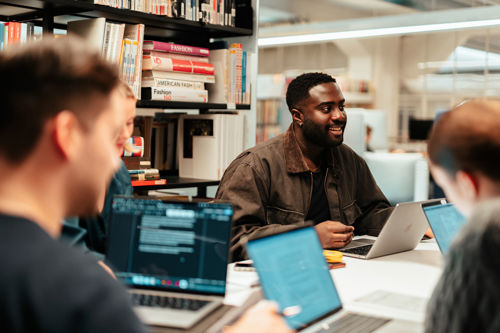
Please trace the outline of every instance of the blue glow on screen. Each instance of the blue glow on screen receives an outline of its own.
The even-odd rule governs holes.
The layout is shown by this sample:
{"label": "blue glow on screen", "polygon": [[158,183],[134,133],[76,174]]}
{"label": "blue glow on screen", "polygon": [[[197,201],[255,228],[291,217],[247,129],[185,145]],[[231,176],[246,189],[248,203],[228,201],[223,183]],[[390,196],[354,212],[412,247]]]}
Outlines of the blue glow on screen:
{"label": "blue glow on screen", "polygon": [[438,244],[443,254],[447,253],[451,245],[453,240],[458,232],[465,223],[466,221],[465,217],[455,208],[453,204],[448,203],[448,204],[424,207],[424,211]]}
{"label": "blue glow on screen", "polygon": [[247,245],[248,252],[253,261],[259,276],[265,297],[278,303],[280,311],[291,306],[300,306],[302,310],[298,315],[285,318],[290,327],[297,329],[334,310],[341,307],[341,302],[333,282],[317,236],[314,227],[303,228],[272,236],[250,241]]}

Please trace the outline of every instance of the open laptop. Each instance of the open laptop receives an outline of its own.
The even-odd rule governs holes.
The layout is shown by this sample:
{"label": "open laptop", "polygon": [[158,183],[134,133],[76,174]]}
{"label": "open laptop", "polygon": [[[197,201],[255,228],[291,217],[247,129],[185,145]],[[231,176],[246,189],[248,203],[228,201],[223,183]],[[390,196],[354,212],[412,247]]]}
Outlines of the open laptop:
{"label": "open laptop", "polygon": [[107,260],[115,270],[116,277],[130,287],[134,308],[141,320],[150,325],[168,326],[188,329],[221,305],[225,295],[231,226],[233,210],[230,204],[219,204],[180,202],[172,202],[116,197],[113,202],[113,212],[109,236]]}
{"label": "open laptop", "polygon": [[304,333],[309,332],[370,332],[391,326],[391,322],[408,323],[404,321],[364,315],[359,313],[343,311],[342,304],[333,281],[318,238],[313,226],[309,226],[249,240],[246,246],[248,254],[252,260],[257,271],[265,298],[277,302],[280,312],[286,312],[286,308],[300,307],[300,312],[284,318],[290,327]]}
{"label": "open laptop", "polygon": [[434,235],[440,249],[443,254],[446,254],[454,238],[458,232],[466,222],[466,218],[450,203],[443,203],[441,204],[424,204],[422,205],[425,215]]}
{"label": "open laptop", "polygon": [[363,238],[354,240],[345,247],[339,250],[348,256],[365,259],[369,259],[414,249],[422,238],[428,227],[427,221],[422,209],[422,204],[445,202],[444,198],[424,201],[400,203],[397,204],[380,232],[376,240]]}

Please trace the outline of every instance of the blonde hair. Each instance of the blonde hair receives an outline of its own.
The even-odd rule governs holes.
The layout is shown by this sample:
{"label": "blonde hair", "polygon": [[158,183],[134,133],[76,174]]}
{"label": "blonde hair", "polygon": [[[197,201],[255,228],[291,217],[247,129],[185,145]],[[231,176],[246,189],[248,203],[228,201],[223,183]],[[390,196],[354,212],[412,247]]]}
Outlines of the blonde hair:
{"label": "blonde hair", "polygon": [[121,95],[126,98],[134,99],[134,101],[137,99],[133,91],[129,85],[123,81],[120,81],[119,86],[118,84],[118,89]]}

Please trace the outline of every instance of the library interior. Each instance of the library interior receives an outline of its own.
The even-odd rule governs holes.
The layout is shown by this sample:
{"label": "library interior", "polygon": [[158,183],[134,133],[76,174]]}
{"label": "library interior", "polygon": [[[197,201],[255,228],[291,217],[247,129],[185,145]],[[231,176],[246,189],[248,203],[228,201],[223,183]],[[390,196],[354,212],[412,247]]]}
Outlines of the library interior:
{"label": "library interior", "polygon": [[0,332],[202,332],[215,333],[274,332],[500,332],[500,149],[500,0],[0,0],[0,211]]}

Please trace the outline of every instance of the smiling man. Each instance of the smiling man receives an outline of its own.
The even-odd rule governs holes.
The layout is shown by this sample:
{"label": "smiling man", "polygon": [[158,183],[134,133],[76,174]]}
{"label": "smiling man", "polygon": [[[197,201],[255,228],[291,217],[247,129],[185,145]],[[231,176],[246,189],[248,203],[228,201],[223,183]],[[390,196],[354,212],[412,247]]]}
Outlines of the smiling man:
{"label": "smiling man", "polygon": [[263,235],[304,225],[305,221],[313,221],[323,248],[342,248],[350,242],[354,234],[378,235],[392,208],[376,184],[364,160],[342,142],[347,116],[344,109],[345,99],[334,78],[324,73],[307,73],[297,77],[288,86],[286,99],[293,121],[286,133],[258,145],[240,154],[225,171],[215,198],[232,202],[235,208],[232,245],[232,260],[239,260],[248,258],[244,247],[245,238]]}

